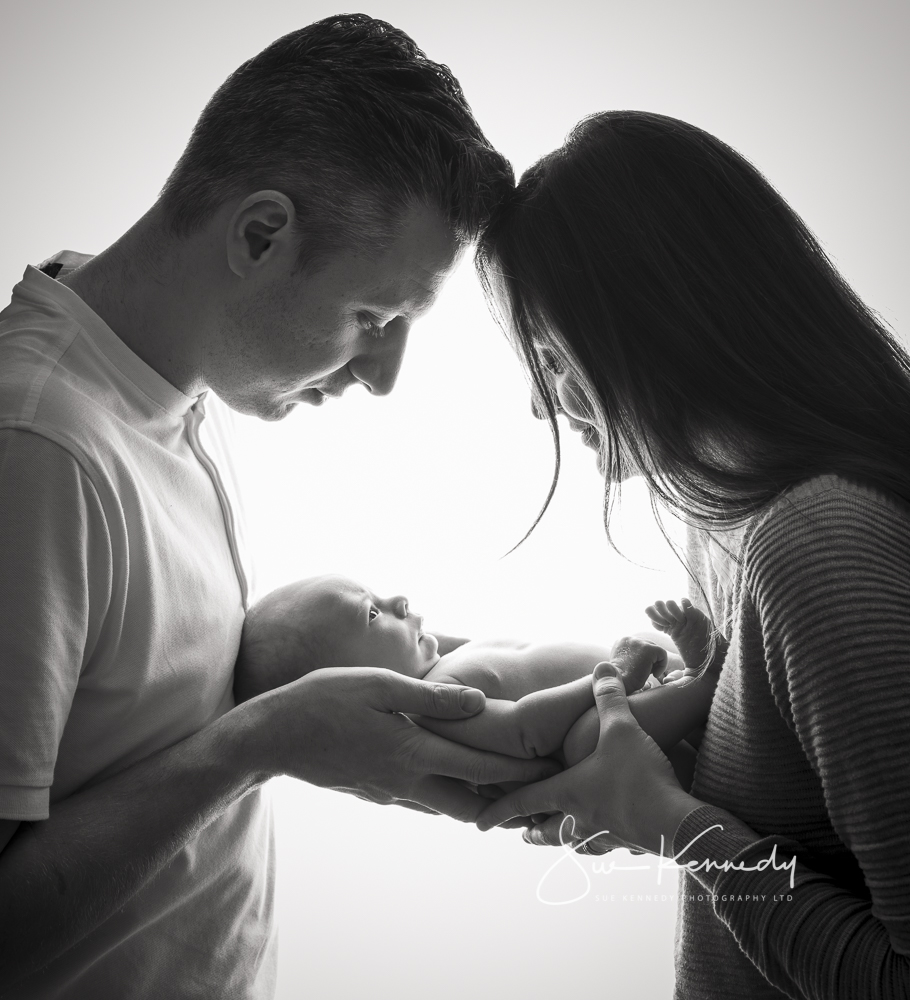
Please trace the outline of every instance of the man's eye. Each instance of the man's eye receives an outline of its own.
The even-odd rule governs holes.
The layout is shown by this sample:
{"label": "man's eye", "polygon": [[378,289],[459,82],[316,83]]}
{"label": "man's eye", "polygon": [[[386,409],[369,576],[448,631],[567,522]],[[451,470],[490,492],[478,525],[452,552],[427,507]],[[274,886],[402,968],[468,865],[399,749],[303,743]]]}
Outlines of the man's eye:
{"label": "man's eye", "polygon": [[358,316],[358,321],[363,329],[371,336],[381,338],[384,334],[384,327],[373,317],[368,314],[360,313]]}
{"label": "man's eye", "polygon": [[368,616],[368,620],[370,623],[378,617],[380,613],[378,609],[373,605],[369,610]]}

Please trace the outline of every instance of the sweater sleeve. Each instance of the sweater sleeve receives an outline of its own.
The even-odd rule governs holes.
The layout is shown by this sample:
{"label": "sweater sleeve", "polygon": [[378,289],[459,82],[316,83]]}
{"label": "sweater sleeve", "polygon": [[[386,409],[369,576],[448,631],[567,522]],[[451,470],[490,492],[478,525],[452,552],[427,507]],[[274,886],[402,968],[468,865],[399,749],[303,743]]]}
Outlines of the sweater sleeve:
{"label": "sweater sleeve", "polygon": [[77,462],[63,447],[30,431],[4,429],[0,431],[0,817],[28,821],[46,818],[58,747],[83,667],[98,637],[109,599],[111,582],[111,551],[105,518],[93,486]]}
{"label": "sweater sleeve", "polygon": [[[870,491],[835,489],[779,507],[754,533],[746,553],[744,581],[760,620],[770,684],[779,708],[822,783],[830,821],[840,839],[859,862],[871,899],[859,896],[800,862],[800,845],[775,837],[759,837],[724,811],[706,806],[692,812],[682,823],[673,843],[680,863],[693,862],[693,875],[713,896],[713,907],[751,961],[773,985],[793,998],[861,1000],[910,996],[910,701],[910,517],[906,508]],[[742,897],[768,896],[765,905],[743,905]],[[731,861],[725,870],[703,862]],[[774,851],[774,864],[758,865]]]}

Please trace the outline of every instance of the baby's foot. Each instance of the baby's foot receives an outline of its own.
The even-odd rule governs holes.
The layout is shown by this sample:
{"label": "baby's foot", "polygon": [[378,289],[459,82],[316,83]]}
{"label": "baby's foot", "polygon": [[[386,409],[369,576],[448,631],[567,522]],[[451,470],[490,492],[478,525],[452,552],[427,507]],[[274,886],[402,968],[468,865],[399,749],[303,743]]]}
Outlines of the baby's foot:
{"label": "baby's foot", "polygon": [[684,597],[680,606],[673,601],[664,602],[660,601],[647,608],[646,612],[655,628],[669,635],[677,647],[685,665],[687,674],[695,674],[710,670],[719,671],[724,659],[729,643],[720,633],[713,630],[707,616]]}

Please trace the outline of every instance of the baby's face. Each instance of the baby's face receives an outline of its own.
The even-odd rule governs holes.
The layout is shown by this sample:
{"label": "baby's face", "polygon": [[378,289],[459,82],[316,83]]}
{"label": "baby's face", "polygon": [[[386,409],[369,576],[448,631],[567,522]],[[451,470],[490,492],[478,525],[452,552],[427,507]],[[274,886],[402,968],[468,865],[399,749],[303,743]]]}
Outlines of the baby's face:
{"label": "baby's face", "polygon": [[322,606],[320,610],[331,624],[333,633],[332,645],[339,665],[380,667],[418,678],[423,677],[439,659],[437,642],[434,636],[422,632],[423,618],[410,610],[407,598],[401,595],[382,599],[356,582],[340,577],[324,577],[315,582],[312,593]]}

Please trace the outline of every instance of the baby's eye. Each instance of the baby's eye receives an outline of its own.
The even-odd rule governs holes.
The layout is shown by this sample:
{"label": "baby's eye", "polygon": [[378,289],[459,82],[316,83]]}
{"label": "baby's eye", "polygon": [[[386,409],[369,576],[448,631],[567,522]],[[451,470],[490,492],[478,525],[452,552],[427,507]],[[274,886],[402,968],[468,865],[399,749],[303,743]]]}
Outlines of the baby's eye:
{"label": "baby's eye", "polygon": [[379,609],[372,605],[369,610],[368,616],[368,620],[370,623],[378,617],[380,613]]}

